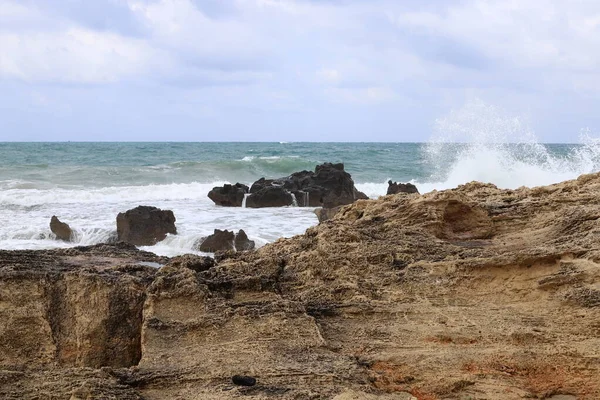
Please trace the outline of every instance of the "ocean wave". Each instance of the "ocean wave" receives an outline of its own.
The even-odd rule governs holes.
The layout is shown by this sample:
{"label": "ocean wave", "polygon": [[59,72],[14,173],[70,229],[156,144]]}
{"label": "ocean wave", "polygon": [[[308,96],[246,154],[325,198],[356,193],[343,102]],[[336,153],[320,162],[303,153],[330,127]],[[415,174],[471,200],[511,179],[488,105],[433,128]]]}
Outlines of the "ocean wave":
{"label": "ocean wave", "polygon": [[541,186],[576,178],[580,175],[600,170],[600,140],[593,138],[586,132],[580,136],[580,146],[564,145],[553,152],[547,145],[540,143],[535,135],[520,118],[507,115],[497,108],[479,101],[475,101],[437,121],[437,134],[424,147],[425,157],[432,171],[431,177],[415,181],[421,193],[433,190],[449,189],[471,181],[491,183],[501,188],[511,188]]}
{"label": "ocean wave", "polygon": [[222,185],[228,182],[218,181],[217,182],[205,183],[174,184],[158,185],[153,184],[136,186],[113,186],[98,188],[87,188],[69,189],[63,188],[41,189],[9,189],[0,191],[0,204],[4,206],[14,205],[24,207],[31,207],[44,204],[67,204],[130,203],[141,203],[146,204],[150,202],[179,200],[202,201],[208,201],[207,194],[213,187]]}

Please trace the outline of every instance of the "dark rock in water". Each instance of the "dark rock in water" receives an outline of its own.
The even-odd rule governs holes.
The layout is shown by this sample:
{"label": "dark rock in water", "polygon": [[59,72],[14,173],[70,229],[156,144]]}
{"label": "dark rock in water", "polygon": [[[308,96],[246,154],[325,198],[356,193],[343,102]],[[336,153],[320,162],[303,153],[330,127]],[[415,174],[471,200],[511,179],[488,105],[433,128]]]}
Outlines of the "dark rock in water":
{"label": "dark rock in water", "polygon": [[340,210],[343,206],[337,206],[339,207],[329,208],[318,208],[314,211],[320,223],[330,219],[334,217]]}
{"label": "dark rock in water", "polygon": [[198,248],[203,252],[232,251],[239,251],[252,250],[255,246],[255,242],[248,239],[248,237],[242,229],[236,234],[232,231],[215,229],[213,234],[204,239]]}
{"label": "dark rock in water", "polygon": [[243,203],[244,196],[249,190],[248,186],[244,185],[240,183],[236,183],[235,185],[227,184],[221,187],[215,187],[208,193],[208,197],[216,204],[221,206],[232,207],[241,207]]}
{"label": "dark rock in water", "polygon": [[234,250],[234,243],[235,235],[233,231],[215,229],[213,234],[205,238],[199,246],[199,250],[203,252],[214,252],[224,250]]}
{"label": "dark rock in water", "polygon": [[341,205],[349,204],[359,199],[369,199],[366,195],[356,189],[350,174],[344,171],[344,164],[337,164],[325,163],[316,167],[314,172],[308,171],[297,172],[287,177],[272,180],[263,178],[255,182],[250,189],[251,194],[247,200],[246,207],[279,207],[293,204],[292,193],[296,199],[298,206],[322,207],[331,208]]}
{"label": "dark rock in water", "polygon": [[416,186],[410,183],[405,183],[407,184],[392,182],[391,179],[388,183],[387,195],[401,193],[408,193],[410,194],[415,193],[419,194],[419,192]]}
{"label": "dark rock in water", "polygon": [[321,205],[326,208],[331,208],[343,205],[350,204],[359,199],[369,199],[366,195],[355,188],[351,175],[344,171],[344,165],[340,163],[338,164],[325,163],[316,167],[314,176],[311,180],[311,184],[308,188],[309,193],[311,188],[319,189],[323,190],[321,197]]}
{"label": "dark rock in water", "polygon": [[252,208],[275,207],[279,207],[288,206],[293,204],[293,197],[291,193],[283,187],[277,186],[268,186],[262,188],[248,196],[246,200],[246,207]]}
{"label": "dark rock in water", "polygon": [[253,250],[255,247],[255,242],[249,239],[247,235],[244,230],[239,230],[235,237],[234,243],[236,252],[237,251],[244,251]]}
{"label": "dark rock in water", "polygon": [[[258,181],[254,182],[250,188],[249,193],[255,193],[264,188],[272,186],[275,180],[271,179],[266,179],[263,177],[258,180]],[[281,186],[281,184],[277,184],[274,186]]]}
{"label": "dark rock in water", "polygon": [[232,381],[235,385],[246,386],[253,386],[256,384],[256,380],[254,377],[239,375],[235,375],[232,377]]}
{"label": "dark rock in water", "polygon": [[57,239],[65,241],[71,241],[72,235],[73,237],[73,232],[69,225],[60,221],[56,216],[52,216],[50,223],[50,228],[52,232],[56,235]]}
{"label": "dark rock in water", "polygon": [[207,270],[215,266],[215,261],[213,258],[209,257],[186,254],[186,255],[179,256],[172,258],[168,265],[184,267],[198,272],[202,272]]}
{"label": "dark rock in water", "polygon": [[165,239],[168,234],[177,234],[175,224],[176,218],[171,210],[162,210],[158,208],[149,206],[139,206],[124,213],[119,213],[117,217],[117,228],[118,240],[123,241],[138,246],[149,246]]}

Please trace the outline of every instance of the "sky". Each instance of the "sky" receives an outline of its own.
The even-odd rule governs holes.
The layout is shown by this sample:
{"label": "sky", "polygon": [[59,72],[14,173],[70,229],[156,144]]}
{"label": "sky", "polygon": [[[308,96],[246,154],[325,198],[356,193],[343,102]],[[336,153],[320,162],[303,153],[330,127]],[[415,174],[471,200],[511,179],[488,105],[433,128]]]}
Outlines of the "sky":
{"label": "sky", "polygon": [[362,141],[427,142],[443,119],[474,104],[486,104],[522,121],[543,142],[577,142],[582,129],[600,133],[600,3],[596,0],[363,0],[0,0],[0,141]]}

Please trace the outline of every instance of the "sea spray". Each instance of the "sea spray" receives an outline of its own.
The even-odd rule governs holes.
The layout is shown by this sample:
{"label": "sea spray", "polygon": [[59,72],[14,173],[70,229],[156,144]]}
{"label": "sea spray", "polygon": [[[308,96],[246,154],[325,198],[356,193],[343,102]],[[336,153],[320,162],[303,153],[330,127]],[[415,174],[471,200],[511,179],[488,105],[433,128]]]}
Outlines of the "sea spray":
{"label": "sea spray", "polygon": [[471,181],[479,181],[494,184],[502,188],[516,188],[522,186],[534,186],[545,185],[575,178],[582,174],[598,171],[600,166],[600,141],[582,136],[582,144],[578,146],[568,145],[561,151],[551,151],[549,146],[539,143],[530,128],[519,117],[509,116],[495,107],[487,105],[480,101],[475,101],[452,113],[436,122],[436,131],[433,137],[424,147],[424,158],[429,163],[430,177],[415,182],[422,193],[427,191],[452,188]]}

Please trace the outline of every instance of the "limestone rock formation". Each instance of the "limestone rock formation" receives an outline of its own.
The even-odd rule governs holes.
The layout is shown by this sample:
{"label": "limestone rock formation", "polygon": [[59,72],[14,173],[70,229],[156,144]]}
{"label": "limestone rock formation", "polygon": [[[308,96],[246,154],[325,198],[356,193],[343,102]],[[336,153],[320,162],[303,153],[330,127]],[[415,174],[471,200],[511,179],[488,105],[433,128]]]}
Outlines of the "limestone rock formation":
{"label": "limestone rock formation", "polygon": [[255,246],[255,242],[250,240],[244,230],[239,230],[237,234],[232,231],[215,229],[213,234],[205,238],[198,247],[200,251],[205,252],[230,251],[231,250],[241,251],[252,250]]}
{"label": "limestone rock formation", "polygon": [[232,207],[241,207],[245,196],[249,190],[248,186],[244,185],[240,183],[236,183],[235,185],[227,184],[221,187],[215,187],[208,193],[208,197],[216,204],[221,206]]}
{"label": "limestone rock formation", "polygon": [[410,194],[414,193],[419,194],[419,192],[417,188],[414,184],[408,183],[405,184],[401,183],[397,183],[390,180],[388,183],[387,195],[395,194],[400,193],[406,193]]}
{"label": "limestone rock formation", "polygon": [[[549,186],[506,190],[475,182],[454,189],[415,196],[389,196],[344,206],[334,218],[292,238],[282,239],[252,252],[237,253],[209,267],[203,259],[155,260],[165,265],[158,270],[138,265],[147,255],[129,248],[0,252],[0,399],[39,398],[209,399],[396,399],[411,400],[484,398],[492,400],[573,398],[587,400],[600,399],[599,335],[600,301],[600,173]],[[246,387],[231,384],[234,374],[255,377],[257,384]]]}
{"label": "limestone rock formation", "polygon": [[117,217],[117,228],[118,240],[139,246],[151,246],[165,239],[168,234],[176,234],[177,232],[175,225],[176,218],[171,210],[162,210],[158,208],[149,206],[139,206],[123,213],[119,213]]}
{"label": "limestone rock formation", "polygon": [[55,234],[57,239],[69,242],[73,236],[73,232],[69,225],[65,223],[60,221],[56,216],[52,216],[50,223],[50,227],[51,231]]}

